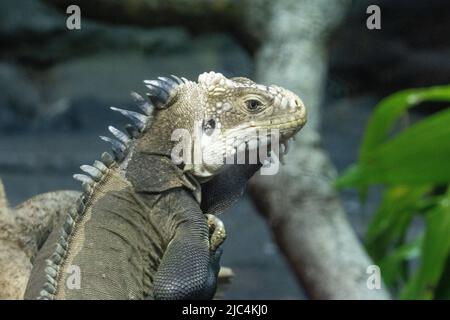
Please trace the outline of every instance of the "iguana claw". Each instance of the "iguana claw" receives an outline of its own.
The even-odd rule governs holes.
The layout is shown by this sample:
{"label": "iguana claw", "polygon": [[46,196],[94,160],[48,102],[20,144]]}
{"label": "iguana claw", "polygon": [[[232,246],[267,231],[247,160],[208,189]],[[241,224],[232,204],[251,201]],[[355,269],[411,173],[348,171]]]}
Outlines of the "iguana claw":
{"label": "iguana claw", "polygon": [[210,251],[214,251],[223,243],[226,238],[226,233],[225,228],[223,223],[217,216],[210,214],[206,214],[208,226],[209,226],[210,234]]}

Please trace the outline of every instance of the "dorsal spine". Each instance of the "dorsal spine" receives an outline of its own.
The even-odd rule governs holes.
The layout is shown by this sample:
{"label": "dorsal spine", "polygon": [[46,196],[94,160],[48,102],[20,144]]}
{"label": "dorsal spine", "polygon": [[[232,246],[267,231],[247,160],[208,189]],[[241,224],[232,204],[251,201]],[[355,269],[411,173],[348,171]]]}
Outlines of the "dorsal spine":
{"label": "dorsal spine", "polygon": [[145,113],[142,114],[132,111],[111,107],[112,110],[120,113],[133,121],[133,124],[128,124],[126,127],[127,134],[111,126],[107,128],[114,135],[115,139],[101,136],[101,139],[111,143],[113,155],[106,152],[101,155],[101,161],[97,160],[91,165],[83,165],[79,168],[86,174],[75,174],[74,178],[82,182],[83,192],[79,198],[74,209],[69,211],[67,215],[53,253],[46,261],[47,266],[45,269],[45,281],[42,289],[39,294],[38,299],[54,299],[58,290],[58,281],[62,271],[62,265],[67,256],[71,238],[78,223],[82,219],[87,207],[98,184],[108,177],[110,171],[120,167],[125,171],[127,159],[131,153],[135,143],[150,126],[152,121],[155,110],[154,106],[158,109],[164,108],[173,97],[175,90],[178,86],[190,82],[184,78],[181,79],[173,75],[169,78],[161,77],[156,80],[149,81],[149,80],[144,81],[150,90],[149,98],[150,102],[147,101],[141,96],[135,92],[130,93],[138,106]]}

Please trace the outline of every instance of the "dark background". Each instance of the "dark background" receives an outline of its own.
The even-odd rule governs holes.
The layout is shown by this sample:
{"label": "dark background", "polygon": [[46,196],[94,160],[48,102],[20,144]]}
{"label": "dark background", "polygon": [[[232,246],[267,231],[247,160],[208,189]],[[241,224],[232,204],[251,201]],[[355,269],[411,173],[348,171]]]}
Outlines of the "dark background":
{"label": "dark background", "polygon": [[[145,28],[123,24],[109,24],[96,22],[82,16],[81,30],[70,31],[65,28],[66,15],[38,0],[2,0],[0,4],[0,174],[11,204],[15,205],[36,194],[59,189],[82,189],[71,177],[81,164],[91,163],[108,147],[96,137],[107,132],[107,125],[124,126],[124,120],[109,110],[108,106],[132,107],[131,90],[146,93],[141,80],[174,74],[196,80],[199,73],[212,70],[231,76],[252,76],[254,71],[252,55],[231,34],[218,32],[193,32],[180,26]],[[382,9],[382,30],[369,31],[366,27],[365,1],[355,1],[345,22],[331,39],[329,75],[324,100],[321,131],[324,145],[339,171],[355,160],[362,133],[373,108],[381,98],[400,89],[450,83],[450,1],[376,1]],[[248,198],[244,197],[235,208],[223,216],[229,235],[224,248],[223,264],[234,269],[236,276],[226,295],[227,298],[286,299],[305,298],[303,293],[272,240],[269,232]],[[348,192],[341,194],[345,207],[358,235],[362,236],[377,198],[376,192],[362,208],[355,194]],[[422,108],[412,112],[411,118],[422,116]]]}

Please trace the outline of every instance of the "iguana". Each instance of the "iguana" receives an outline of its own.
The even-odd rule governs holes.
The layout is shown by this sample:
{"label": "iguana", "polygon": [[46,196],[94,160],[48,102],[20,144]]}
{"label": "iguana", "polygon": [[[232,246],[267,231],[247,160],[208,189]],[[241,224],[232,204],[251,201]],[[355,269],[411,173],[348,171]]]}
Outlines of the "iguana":
{"label": "iguana", "polygon": [[[215,291],[222,242],[225,238],[225,230],[217,215],[232,205],[242,194],[247,181],[262,165],[261,157],[256,163],[228,164],[223,159],[272,145],[271,134],[258,135],[259,131],[270,129],[280,133],[280,143],[286,146],[288,141],[307,122],[304,104],[294,93],[274,85],[269,86],[261,85],[242,77],[228,79],[220,73],[210,72],[199,75],[197,82],[173,76],[144,81],[150,91],[146,100],[136,93],[132,93],[144,114],[111,107],[131,119],[134,124],[125,126],[127,133],[108,127],[116,139],[100,137],[112,144],[112,155],[105,153],[91,166],[80,166],[87,175],[75,175],[82,183],[84,191],[74,210],[69,212],[60,226],[53,231],[37,256],[25,294],[27,299],[211,299]],[[177,149],[180,143],[172,136],[177,129],[184,129],[191,138],[182,150]],[[177,150],[184,160],[180,164],[173,160]],[[200,151],[200,162],[192,158]],[[279,153],[287,152],[287,147]]]}

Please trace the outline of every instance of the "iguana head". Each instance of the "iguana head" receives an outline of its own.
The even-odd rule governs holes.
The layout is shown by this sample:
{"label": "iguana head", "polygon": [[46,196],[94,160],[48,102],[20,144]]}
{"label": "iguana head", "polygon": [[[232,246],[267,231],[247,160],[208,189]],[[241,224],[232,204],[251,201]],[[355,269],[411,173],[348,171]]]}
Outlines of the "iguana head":
{"label": "iguana head", "polygon": [[[290,91],[274,85],[267,86],[256,83],[246,78],[227,78],[220,73],[210,72],[201,74],[196,82],[176,77],[166,78],[161,77],[157,80],[145,81],[150,91],[149,97],[156,110],[151,124],[141,140],[140,149],[146,152],[175,155],[182,155],[185,170],[200,178],[212,177],[225,168],[232,158],[236,159],[237,155],[257,151],[262,147],[273,147],[275,142],[285,146],[279,149],[281,154],[287,152],[288,140],[303,127],[306,121],[305,107],[299,97]],[[180,132],[190,136],[180,137]]]}
{"label": "iguana head", "polygon": [[[228,158],[235,162],[239,159],[236,155],[247,155],[246,162],[251,161],[248,152],[258,154],[258,148],[267,147],[276,143],[280,143],[285,147],[279,150],[282,154],[287,151],[288,140],[298,131],[302,128],[306,121],[306,112],[303,104],[299,97],[290,91],[274,85],[268,86],[258,84],[249,79],[241,77],[228,79],[219,73],[210,72],[201,74],[198,79],[198,89],[203,99],[202,103],[203,107],[202,125],[194,135],[201,151],[201,161],[195,162],[192,168],[194,175],[202,177],[212,176],[223,168],[223,160]],[[273,139],[276,134],[278,139]]]}
{"label": "iguana head", "polygon": [[[288,151],[287,147],[290,138],[303,127],[306,121],[305,107],[299,97],[290,91],[274,85],[269,86],[258,84],[246,78],[241,77],[228,79],[220,73],[211,72],[201,74],[196,82],[174,76],[144,81],[150,90],[150,103],[137,94],[133,93],[144,115],[131,111],[112,108],[133,120],[134,126],[127,126],[128,135],[112,127],[109,129],[117,139],[101,138],[112,143],[115,159],[129,159],[133,152],[171,156],[173,161],[182,166],[185,172],[189,172],[203,181],[216,175],[230,164],[253,164],[260,163],[263,158],[267,158],[267,150],[272,151],[280,157]],[[136,141],[131,149],[129,141]]]}

